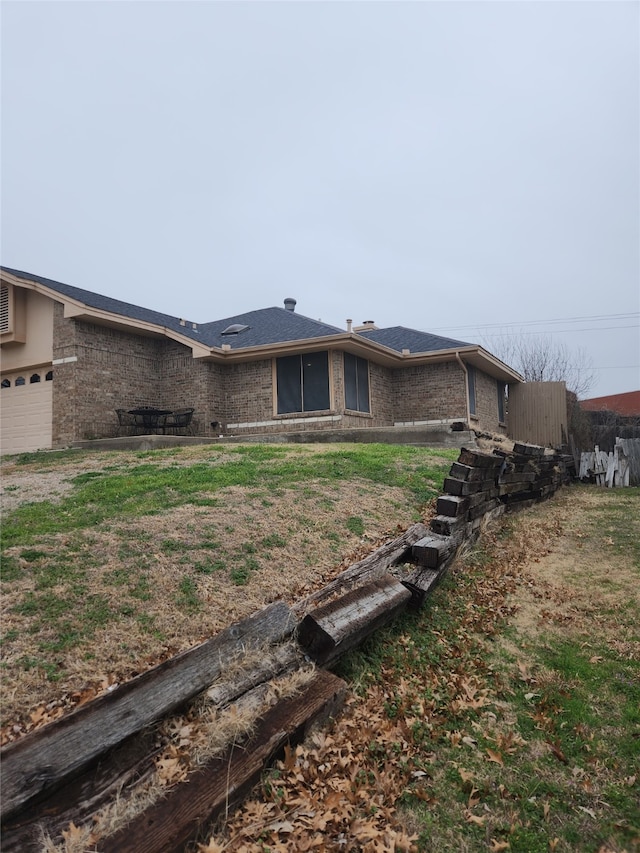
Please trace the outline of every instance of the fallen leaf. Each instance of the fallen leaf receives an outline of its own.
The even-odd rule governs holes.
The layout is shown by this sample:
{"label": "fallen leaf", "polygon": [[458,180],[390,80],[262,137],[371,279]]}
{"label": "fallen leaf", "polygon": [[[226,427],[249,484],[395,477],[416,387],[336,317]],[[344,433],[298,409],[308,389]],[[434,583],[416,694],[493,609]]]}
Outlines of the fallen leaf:
{"label": "fallen leaf", "polygon": [[593,818],[596,819],[597,816],[593,810],[586,807],[580,806],[576,807],[582,811],[586,813]]}
{"label": "fallen leaf", "polygon": [[509,842],[502,842],[492,838],[491,841],[491,845],[490,850],[495,852],[493,853],[498,853],[498,851],[503,851],[511,848]]}
{"label": "fallen leaf", "polygon": [[495,762],[504,767],[504,761],[501,753],[495,750],[489,748],[486,750],[488,757],[489,761]]}

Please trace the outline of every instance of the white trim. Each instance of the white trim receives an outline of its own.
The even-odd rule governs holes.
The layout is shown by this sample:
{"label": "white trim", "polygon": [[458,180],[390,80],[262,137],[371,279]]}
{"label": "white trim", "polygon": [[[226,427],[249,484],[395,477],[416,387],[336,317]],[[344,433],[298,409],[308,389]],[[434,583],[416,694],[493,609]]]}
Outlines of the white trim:
{"label": "white trim", "polygon": [[297,424],[302,425],[312,423],[338,421],[342,419],[342,415],[334,415],[330,416],[323,416],[304,418],[306,417],[294,418],[281,418],[274,420],[255,422],[231,423],[226,425],[227,429],[240,429],[260,427],[277,426],[282,424],[289,425]]}
{"label": "white trim", "polygon": [[465,419],[458,416],[458,418],[451,418],[431,420],[408,421],[402,422],[394,422],[395,427],[415,426],[430,425],[448,425]]}
{"label": "white trim", "polygon": [[77,356],[71,356],[63,358],[54,359],[52,363],[54,366],[57,365],[69,363],[77,362],[78,358]]}

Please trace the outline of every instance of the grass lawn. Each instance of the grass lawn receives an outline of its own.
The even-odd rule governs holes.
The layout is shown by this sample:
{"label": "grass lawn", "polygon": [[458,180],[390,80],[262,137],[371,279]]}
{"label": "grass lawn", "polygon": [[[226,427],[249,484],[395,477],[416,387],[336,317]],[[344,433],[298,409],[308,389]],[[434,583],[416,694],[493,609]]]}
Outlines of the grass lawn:
{"label": "grass lawn", "polygon": [[250,445],[178,448],[145,452],[94,453],[86,451],[27,454],[3,461],[2,594],[2,734],[5,741],[65,712],[69,707],[214,633],[279,597],[293,603],[340,570],[345,559],[372,549],[378,540],[421,518],[421,508],[438,492],[457,451],[382,445]]}

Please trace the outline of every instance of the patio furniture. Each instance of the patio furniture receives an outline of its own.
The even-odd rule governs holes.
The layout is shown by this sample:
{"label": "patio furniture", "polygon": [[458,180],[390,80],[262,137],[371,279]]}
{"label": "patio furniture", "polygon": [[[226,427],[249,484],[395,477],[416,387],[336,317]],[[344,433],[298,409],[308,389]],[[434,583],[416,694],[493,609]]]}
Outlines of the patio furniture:
{"label": "patio furniture", "polygon": [[171,410],[152,407],[140,407],[135,409],[129,410],[128,414],[134,416],[136,427],[141,429],[145,434],[156,432],[163,424],[164,417],[171,414]]}
{"label": "patio furniture", "polygon": [[126,410],[119,408],[116,412],[118,419],[118,425],[117,436],[121,436],[123,434],[130,435],[137,426],[135,416],[131,414]]}
{"label": "patio furniture", "polygon": [[184,431],[184,434],[188,434],[193,435],[192,418],[193,418],[194,408],[181,408],[167,414],[163,420],[161,425],[164,433],[170,432],[177,435],[180,431]]}

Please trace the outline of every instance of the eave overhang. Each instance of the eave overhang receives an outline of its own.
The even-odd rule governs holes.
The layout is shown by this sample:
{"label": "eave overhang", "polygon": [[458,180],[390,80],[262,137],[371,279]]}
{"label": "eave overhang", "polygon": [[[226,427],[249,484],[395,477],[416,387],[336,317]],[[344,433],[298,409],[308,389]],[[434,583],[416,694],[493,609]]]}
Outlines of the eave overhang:
{"label": "eave overhang", "polygon": [[524,381],[522,376],[480,346],[472,345],[426,352],[397,351],[353,332],[345,332],[333,335],[280,342],[252,347],[237,347],[230,342],[220,347],[211,347],[168,327],[95,308],[46,286],[39,282],[16,276],[2,269],[2,280],[17,287],[33,290],[63,304],[65,318],[81,320],[150,337],[171,339],[192,350],[193,358],[218,363],[243,363],[303,352],[342,350],[357,355],[389,368],[399,368],[461,360],[505,383],[518,383]]}

